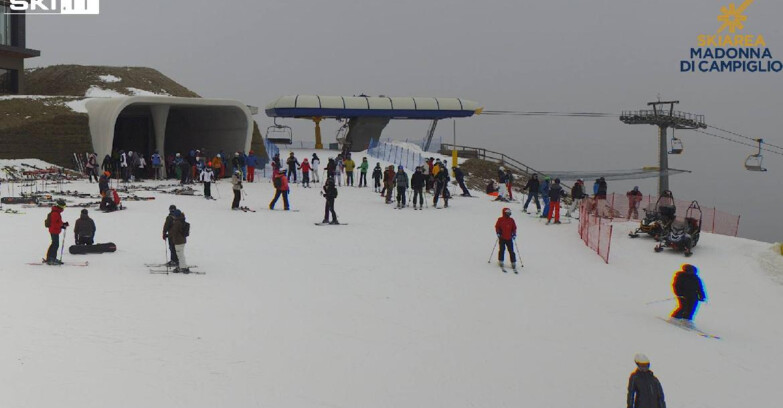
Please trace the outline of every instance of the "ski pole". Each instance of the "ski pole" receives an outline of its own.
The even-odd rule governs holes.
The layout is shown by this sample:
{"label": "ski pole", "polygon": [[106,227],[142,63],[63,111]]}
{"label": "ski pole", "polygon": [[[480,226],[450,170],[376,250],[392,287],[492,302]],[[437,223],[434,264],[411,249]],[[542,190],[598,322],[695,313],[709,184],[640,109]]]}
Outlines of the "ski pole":
{"label": "ski pole", "polygon": [[677,297],[669,297],[669,298],[658,300],[653,301],[645,303],[647,305],[648,305],[665,302],[672,300],[677,299]]}
{"label": "ski pole", "polygon": [[63,241],[60,250],[60,257],[59,261],[62,262],[64,250],[64,248],[66,241],[66,237],[67,229],[63,229]]}
{"label": "ski pole", "polygon": [[487,262],[487,263],[491,263],[492,255],[493,257],[494,253],[499,241],[499,238],[497,238],[495,243],[492,249],[492,251]]}
{"label": "ski pole", "polygon": [[520,264],[521,265],[523,264],[520,250],[519,250],[516,238],[513,238],[514,245],[516,249],[517,253],[517,257]]}

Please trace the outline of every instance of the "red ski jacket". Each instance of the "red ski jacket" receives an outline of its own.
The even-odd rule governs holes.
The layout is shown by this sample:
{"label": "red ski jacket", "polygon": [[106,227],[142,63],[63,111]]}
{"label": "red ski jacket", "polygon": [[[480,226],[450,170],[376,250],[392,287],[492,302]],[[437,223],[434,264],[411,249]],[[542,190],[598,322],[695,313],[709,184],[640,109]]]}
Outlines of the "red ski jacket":
{"label": "red ski jacket", "polygon": [[61,214],[63,209],[56,205],[53,206],[51,211],[49,231],[52,234],[60,234],[64,224],[62,218]]}
{"label": "red ski jacket", "polygon": [[496,234],[500,234],[500,238],[504,240],[511,240],[514,235],[515,237],[517,228],[514,220],[510,217],[503,216],[497,219],[495,226]]}

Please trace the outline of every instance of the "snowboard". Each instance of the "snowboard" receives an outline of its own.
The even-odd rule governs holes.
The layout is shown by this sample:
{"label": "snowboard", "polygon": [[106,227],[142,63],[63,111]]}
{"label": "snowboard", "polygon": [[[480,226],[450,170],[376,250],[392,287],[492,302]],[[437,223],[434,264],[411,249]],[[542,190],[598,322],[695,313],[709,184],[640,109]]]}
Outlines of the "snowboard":
{"label": "snowboard", "polygon": [[102,244],[86,245],[73,245],[69,247],[69,254],[78,254],[82,255],[87,254],[97,254],[111,252],[115,252],[117,248],[114,243],[100,243]]}
{"label": "snowboard", "polygon": [[348,225],[348,223],[333,224],[327,223],[314,223],[315,225],[322,226],[333,226]]}

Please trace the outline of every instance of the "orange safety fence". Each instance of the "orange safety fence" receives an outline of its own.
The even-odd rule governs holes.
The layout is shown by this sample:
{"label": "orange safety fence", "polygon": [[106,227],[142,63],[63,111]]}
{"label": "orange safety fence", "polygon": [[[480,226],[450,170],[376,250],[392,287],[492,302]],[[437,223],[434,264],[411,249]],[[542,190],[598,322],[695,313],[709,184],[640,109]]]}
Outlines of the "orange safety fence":
{"label": "orange safety fence", "polygon": [[610,251],[613,228],[611,224],[611,219],[600,217],[591,211],[594,202],[590,199],[584,199],[580,205],[579,230],[580,236],[587,246],[597,252],[600,257],[608,264]]}

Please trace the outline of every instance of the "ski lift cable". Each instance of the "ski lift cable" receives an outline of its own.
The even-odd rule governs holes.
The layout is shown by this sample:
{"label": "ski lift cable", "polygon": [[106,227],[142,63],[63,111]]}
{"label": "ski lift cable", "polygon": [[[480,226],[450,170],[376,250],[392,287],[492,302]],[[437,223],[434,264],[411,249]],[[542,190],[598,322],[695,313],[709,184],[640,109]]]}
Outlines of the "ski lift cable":
{"label": "ski lift cable", "polygon": [[[752,144],[737,140],[707,132],[696,129],[690,129],[696,132],[700,133],[722,139],[735,143],[742,145],[749,146],[755,148],[759,148],[758,140],[752,139],[757,144]],[[783,153],[767,149],[762,147],[760,150],[763,151],[778,155],[783,156]]]}
{"label": "ski lift cable", "polygon": [[[744,139],[750,140],[757,143],[757,139],[755,138],[748,137],[737,133],[714,126],[708,125],[708,127],[717,130],[734,135],[735,136],[740,137]],[[764,144],[770,147],[772,147],[778,149],[783,150],[783,147],[778,146],[776,145],[770,144],[765,141]]]}
{"label": "ski lift cable", "polygon": [[526,116],[542,116],[565,117],[619,117],[620,115],[616,114],[596,112],[561,112],[539,111],[519,111],[497,110],[485,110],[481,114],[490,115]]}

